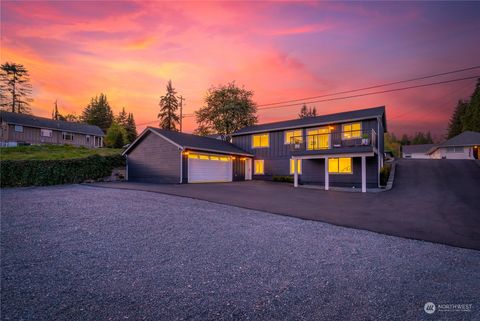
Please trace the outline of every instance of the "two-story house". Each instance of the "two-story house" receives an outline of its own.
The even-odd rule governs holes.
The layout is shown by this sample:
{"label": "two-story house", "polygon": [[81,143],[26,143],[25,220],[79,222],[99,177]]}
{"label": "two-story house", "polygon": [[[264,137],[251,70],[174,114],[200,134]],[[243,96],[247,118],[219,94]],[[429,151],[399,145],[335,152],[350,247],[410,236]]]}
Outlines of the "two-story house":
{"label": "two-story house", "polygon": [[103,146],[104,134],[102,130],[97,126],[81,123],[56,120],[25,114],[15,113],[4,111],[0,111],[0,146],[15,146],[25,144],[66,144],[94,148]]}
{"label": "two-story house", "polygon": [[312,184],[323,185],[327,190],[331,186],[354,187],[366,191],[366,187],[379,187],[380,168],[383,166],[383,135],[386,130],[385,107],[371,108],[307,118],[250,126],[233,133],[231,143],[211,138],[148,127],[123,153],[127,158],[127,175],[129,180],[159,183],[179,183],[224,182],[255,179],[270,180],[277,176],[293,176],[295,186],[302,184]]}

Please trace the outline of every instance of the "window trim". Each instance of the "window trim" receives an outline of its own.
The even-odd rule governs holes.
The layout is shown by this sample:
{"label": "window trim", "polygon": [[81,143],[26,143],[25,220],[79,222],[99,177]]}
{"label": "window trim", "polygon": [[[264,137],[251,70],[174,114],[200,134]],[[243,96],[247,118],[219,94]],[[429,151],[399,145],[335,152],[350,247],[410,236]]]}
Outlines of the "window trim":
{"label": "window trim", "polygon": [[[14,125],[14,131],[16,132],[23,133],[24,131],[24,126],[22,125]],[[17,130],[18,129],[20,130]]]}
{"label": "window trim", "polygon": [[[51,138],[53,135],[53,130],[49,129],[41,128],[40,131],[40,136],[43,137]],[[50,133],[50,135],[45,135],[43,134],[45,131]]]}
{"label": "window trim", "polygon": [[[289,159],[290,174],[293,175],[294,175],[294,166],[293,159]],[[302,159],[297,159],[298,165],[298,173],[299,175],[302,174]]]}
{"label": "window trim", "polygon": [[[291,130],[285,130],[284,133],[284,144],[287,145],[291,144],[291,142],[287,140],[287,133],[292,132],[294,133],[292,137],[300,137],[300,139],[297,143],[296,141],[295,144],[302,144],[304,140],[303,133],[303,129],[293,129]],[[295,132],[300,132],[300,134],[299,136],[295,135]]]}
{"label": "window trim", "polygon": [[[326,165],[328,170],[328,174],[335,175],[353,175],[353,158],[351,157],[331,157],[333,158],[328,158],[328,161]],[[340,172],[340,166],[339,168],[340,159],[350,159],[350,165],[351,171],[349,172]],[[331,172],[330,169],[330,161],[332,160],[337,160],[337,164],[338,170],[337,172]]]}
{"label": "window trim", "polygon": [[[359,122],[354,122],[346,123],[342,124],[342,138],[343,140],[358,139],[362,138],[362,123],[361,121]],[[354,124],[360,124],[360,126],[359,130],[345,130],[345,126],[351,126]],[[359,136],[352,136],[353,131],[354,132],[359,132]],[[351,133],[350,134],[350,137],[345,137],[345,133],[347,132]]]}
{"label": "window trim", "polygon": [[[265,175],[265,162],[266,161],[257,159],[255,160],[254,161],[253,168],[254,170],[254,175]],[[262,163],[262,172],[257,172],[257,168],[256,163],[258,162]]]}
{"label": "window trim", "polygon": [[[74,134],[70,132],[64,132],[66,131],[62,132],[62,140],[71,141],[75,140],[74,139]],[[65,139],[66,135],[70,135],[71,137],[71,139],[66,139],[66,137]]]}
{"label": "window trim", "polygon": [[[269,142],[269,133],[267,132],[268,133],[253,134],[251,137],[251,143],[252,149],[261,148],[268,148],[270,147]],[[256,137],[257,136],[261,136],[259,137],[266,136],[267,136],[267,142],[266,146],[261,146],[262,144],[262,140],[260,137],[260,146],[255,146],[254,143],[254,137]]]}

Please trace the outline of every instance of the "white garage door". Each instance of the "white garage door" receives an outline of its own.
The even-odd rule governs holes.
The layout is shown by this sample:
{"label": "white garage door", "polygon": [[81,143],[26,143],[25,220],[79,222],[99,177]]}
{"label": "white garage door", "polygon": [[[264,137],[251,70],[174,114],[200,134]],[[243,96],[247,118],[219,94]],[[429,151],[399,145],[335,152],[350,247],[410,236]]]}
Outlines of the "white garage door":
{"label": "white garage door", "polygon": [[227,156],[199,154],[191,154],[188,155],[188,183],[211,182],[228,182],[232,181],[232,162],[231,158]]}

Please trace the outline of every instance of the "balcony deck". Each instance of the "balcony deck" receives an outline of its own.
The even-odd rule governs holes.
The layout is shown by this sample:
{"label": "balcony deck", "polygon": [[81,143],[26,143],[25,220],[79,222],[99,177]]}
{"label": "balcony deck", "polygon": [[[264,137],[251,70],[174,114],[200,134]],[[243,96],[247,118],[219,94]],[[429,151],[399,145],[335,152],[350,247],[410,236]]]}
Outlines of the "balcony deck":
{"label": "balcony deck", "polygon": [[322,134],[308,135],[305,137],[292,137],[290,145],[292,155],[298,156],[305,155],[323,155],[344,154],[367,153],[377,153],[377,134],[373,129],[369,131],[336,132]]}

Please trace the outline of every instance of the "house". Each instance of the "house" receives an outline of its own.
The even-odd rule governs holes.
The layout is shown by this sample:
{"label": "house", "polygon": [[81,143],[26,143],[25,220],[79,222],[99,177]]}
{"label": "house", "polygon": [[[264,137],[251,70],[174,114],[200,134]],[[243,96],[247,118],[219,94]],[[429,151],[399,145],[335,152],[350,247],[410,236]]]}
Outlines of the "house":
{"label": "house", "polygon": [[480,139],[480,132],[466,131],[448,140],[441,144],[435,146],[430,149],[427,153],[431,159],[479,159]]}
{"label": "house", "polygon": [[436,146],[436,144],[420,144],[418,145],[406,145],[402,146],[402,158],[424,159],[429,159],[430,157],[427,153],[429,150]]}
{"label": "house", "polygon": [[81,123],[71,122],[56,120],[24,114],[1,111],[0,116],[1,131],[0,132],[0,146],[16,146],[22,144],[66,144],[89,147],[103,147],[104,132],[97,126]]}
{"label": "house", "polygon": [[231,143],[211,138],[169,131],[149,127],[123,152],[127,157],[127,172],[128,180],[161,183],[185,183],[226,181],[255,179],[270,180],[275,176],[294,176],[295,187],[299,184],[321,184],[328,190],[330,185],[361,188],[365,192],[367,187],[378,187],[380,170],[383,165],[384,146],[383,135],[386,130],[385,107],[372,108],[307,118],[250,126],[233,133]]}

